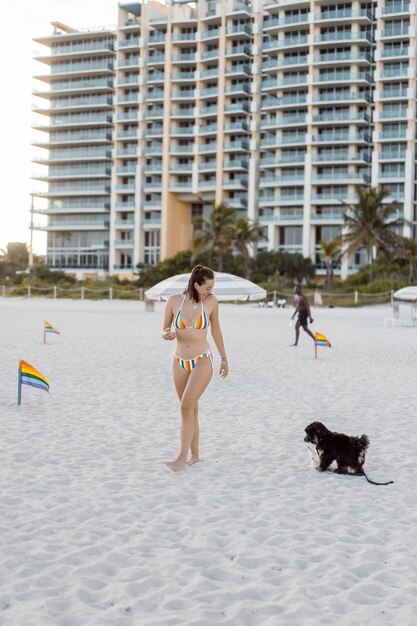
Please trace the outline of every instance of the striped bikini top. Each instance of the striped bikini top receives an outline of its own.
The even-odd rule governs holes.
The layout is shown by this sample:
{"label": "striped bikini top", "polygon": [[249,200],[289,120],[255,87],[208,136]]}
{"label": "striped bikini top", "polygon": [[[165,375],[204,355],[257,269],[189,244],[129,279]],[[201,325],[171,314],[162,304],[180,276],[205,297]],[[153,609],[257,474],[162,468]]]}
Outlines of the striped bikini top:
{"label": "striped bikini top", "polygon": [[203,306],[203,302],[201,300],[201,314],[197,319],[193,326],[186,326],[184,322],[181,317],[181,312],[185,299],[185,295],[182,302],[182,303],[175,317],[173,326],[178,329],[195,329],[202,330],[206,329],[209,325],[209,321],[206,314]]}

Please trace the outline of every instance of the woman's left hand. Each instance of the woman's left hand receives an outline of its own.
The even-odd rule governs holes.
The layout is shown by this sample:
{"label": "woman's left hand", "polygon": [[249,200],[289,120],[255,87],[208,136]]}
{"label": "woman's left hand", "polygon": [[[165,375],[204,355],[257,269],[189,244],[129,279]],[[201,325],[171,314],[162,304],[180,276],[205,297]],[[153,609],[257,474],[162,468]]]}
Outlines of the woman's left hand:
{"label": "woman's left hand", "polygon": [[229,372],[228,366],[228,362],[226,361],[221,361],[220,367],[219,374],[222,379],[226,378]]}

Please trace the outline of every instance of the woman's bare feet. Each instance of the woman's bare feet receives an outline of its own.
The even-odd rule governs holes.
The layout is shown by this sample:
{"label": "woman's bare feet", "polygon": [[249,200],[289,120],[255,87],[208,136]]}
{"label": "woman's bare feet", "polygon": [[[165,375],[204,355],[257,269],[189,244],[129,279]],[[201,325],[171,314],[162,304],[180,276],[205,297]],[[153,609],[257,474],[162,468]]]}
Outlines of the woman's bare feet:
{"label": "woman's bare feet", "polygon": [[177,460],[173,462],[165,462],[164,465],[169,470],[173,472],[181,471],[185,469],[187,464],[180,460]]}
{"label": "woman's bare feet", "polygon": [[187,460],[187,465],[190,466],[202,460],[197,456],[192,455],[188,461]]}

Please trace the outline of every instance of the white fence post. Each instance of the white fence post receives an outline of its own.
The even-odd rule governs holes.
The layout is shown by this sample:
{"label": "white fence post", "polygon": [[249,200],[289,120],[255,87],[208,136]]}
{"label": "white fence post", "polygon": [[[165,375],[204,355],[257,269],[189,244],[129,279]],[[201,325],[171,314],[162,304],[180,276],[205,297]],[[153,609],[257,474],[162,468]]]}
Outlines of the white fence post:
{"label": "white fence post", "polygon": [[54,285],[53,290],[53,298],[56,299],[57,297],[57,287],[58,286]]}
{"label": "white fence post", "polygon": [[356,306],[358,303],[358,291],[355,291],[354,294],[354,302]]}
{"label": "white fence post", "polygon": [[144,297],[143,299],[143,288],[140,288],[139,291],[139,300],[142,301],[143,301]]}
{"label": "white fence post", "polygon": [[85,288],[83,287],[81,287],[81,299],[84,300],[84,294]]}
{"label": "white fence post", "polygon": [[113,298],[113,289],[111,286],[109,289],[109,300],[112,300]]}
{"label": "white fence post", "polygon": [[27,296],[28,298],[31,297],[31,286],[32,285],[28,284],[27,291]]}
{"label": "white fence post", "polygon": [[2,287],[2,297],[5,297],[6,293],[6,288],[4,284]]}

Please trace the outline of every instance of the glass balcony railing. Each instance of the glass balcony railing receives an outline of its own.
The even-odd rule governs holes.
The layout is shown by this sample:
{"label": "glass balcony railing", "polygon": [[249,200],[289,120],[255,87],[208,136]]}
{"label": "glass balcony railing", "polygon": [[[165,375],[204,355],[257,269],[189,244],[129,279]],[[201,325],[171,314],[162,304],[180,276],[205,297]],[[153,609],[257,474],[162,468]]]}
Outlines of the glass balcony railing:
{"label": "glass balcony railing", "polygon": [[51,109],[68,108],[78,107],[85,106],[85,107],[92,106],[97,106],[104,105],[102,106],[112,105],[112,99],[106,96],[98,96],[90,98],[88,97],[71,98],[67,98],[51,99]]}
{"label": "glass balcony railing", "polygon": [[371,13],[365,9],[361,10],[343,9],[337,9],[333,10],[324,10],[321,12],[315,14],[315,21],[331,20],[350,19],[356,19],[365,17],[371,20],[372,19],[372,13]]}
{"label": "glass balcony railing", "polygon": [[385,15],[397,13],[409,13],[410,11],[410,5],[407,1],[407,3],[401,3],[391,4],[382,8],[382,15]]}
{"label": "glass balcony railing", "polygon": [[181,32],[183,33],[174,33],[172,36],[172,41],[176,42],[187,41],[195,41],[197,37],[197,33]]}
{"label": "glass balcony railing", "polygon": [[382,58],[393,57],[408,57],[408,46],[404,46],[406,47],[396,47],[384,48],[381,52],[381,56]]}
{"label": "glass balcony railing", "polygon": [[406,155],[406,152],[404,148],[403,150],[387,151],[382,150],[379,154],[379,159],[382,160],[389,160],[404,159]]}
{"label": "glass balcony railing", "polygon": [[99,70],[108,70],[113,71],[113,63],[104,59],[103,61],[90,62],[68,63],[56,63],[52,64],[51,69],[51,74],[65,73],[88,72]]}
{"label": "glass balcony railing", "polygon": [[309,21],[309,13],[303,13],[298,15],[291,15],[281,19],[275,18],[264,19],[263,26],[264,29],[268,29],[273,28],[301,23],[305,23]]}
{"label": "glass balcony railing", "polygon": [[382,30],[381,35],[382,38],[397,37],[403,37],[407,36],[407,38],[410,34],[410,30],[409,26],[405,26],[403,27],[387,28]]}
{"label": "glass balcony railing", "polygon": [[53,45],[51,49],[51,55],[53,56],[57,55],[72,54],[81,52],[85,52],[101,50],[106,51],[113,51],[114,47],[114,42],[107,40],[105,41],[92,41],[88,43],[77,44],[63,45]]}
{"label": "glass balcony railing", "polygon": [[365,40],[372,44],[372,37],[371,33],[367,32],[357,31],[336,31],[332,32],[323,33],[314,37],[315,44],[316,43],[335,42],[340,41]]}
{"label": "glass balcony railing", "polygon": [[133,47],[138,47],[139,45],[139,38],[131,37],[133,38],[121,40],[117,43],[120,49],[124,48]]}
{"label": "glass balcony railing", "polygon": [[382,90],[380,96],[383,99],[407,98],[408,98],[408,92],[407,87],[403,87],[405,88],[386,89]]}
{"label": "glass balcony railing", "polygon": [[106,79],[85,79],[77,81],[57,81],[51,83],[51,91],[54,92],[68,90],[88,89],[107,88],[112,88],[113,84],[111,80]]}
{"label": "glass balcony railing", "polygon": [[322,62],[345,61],[362,61],[371,63],[372,59],[371,55],[365,52],[340,51],[342,52],[327,52],[320,54],[314,56],[314,61],[318,63]]}

